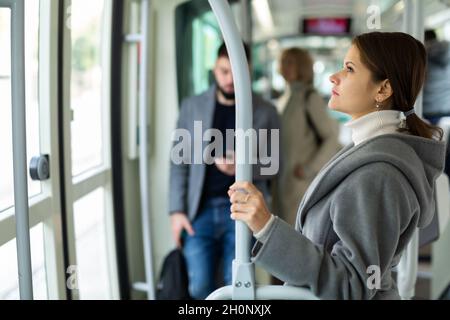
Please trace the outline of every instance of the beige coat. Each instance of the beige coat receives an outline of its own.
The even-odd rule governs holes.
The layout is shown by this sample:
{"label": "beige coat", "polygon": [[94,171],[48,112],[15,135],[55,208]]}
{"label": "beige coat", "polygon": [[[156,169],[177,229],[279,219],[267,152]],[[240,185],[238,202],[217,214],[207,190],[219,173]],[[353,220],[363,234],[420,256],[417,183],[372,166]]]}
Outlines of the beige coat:
{"label": "beige coat", "polygon": [[[279,109],[281,113],[281,140],[283,153],[281,170],[276,189],[275,196],[276,209],[279,216],[292,225],[294,225],[298,207],[303,196],[312,180],[320,170],[341,148],[338,140],[339,129],[337,121],[330,117],[324,99],[310,86],[306,86],[299,83],[293,83],[287,89],[285,93],[279,100]],[[303,169],[306,178],[300,179],[294,176],[294,169],[299,164]],[[309,119],[314,125],[316,134],[307,121],[306,109],[309,114]],[[318,146],[316,135],[320,136],[322,143]],[[310,92],[307,99],[305,93]]]}

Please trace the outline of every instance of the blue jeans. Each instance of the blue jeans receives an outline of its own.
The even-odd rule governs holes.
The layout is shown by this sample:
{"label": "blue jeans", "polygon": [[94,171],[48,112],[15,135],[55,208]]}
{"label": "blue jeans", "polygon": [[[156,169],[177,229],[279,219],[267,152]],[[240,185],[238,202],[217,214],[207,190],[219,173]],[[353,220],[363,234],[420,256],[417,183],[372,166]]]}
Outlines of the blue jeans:
{"label": "blue jeans", "polygon": [[235,254],[235,223],[230,217],[230,202],[228,198],[213,198],[206,201],[198,215],[194,220],[192,224],[195,234],[194,236],[185,235],[184,240],[184,254],[186,259],[189,278],[189,289],[191,297],[195,299],[204,299],[218,287],[216,286],[217,270],[221,259],[223,263],[223,281],[225,285],[230,285],[232,280],[232,264]]}

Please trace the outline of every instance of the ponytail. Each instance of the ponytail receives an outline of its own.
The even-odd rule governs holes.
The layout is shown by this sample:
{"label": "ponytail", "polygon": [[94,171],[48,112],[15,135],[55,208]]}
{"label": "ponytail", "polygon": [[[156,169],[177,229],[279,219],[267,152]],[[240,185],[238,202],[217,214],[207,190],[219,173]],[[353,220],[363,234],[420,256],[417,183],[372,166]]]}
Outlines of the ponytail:
{"label": "ponytail", "polygon": [[442,128],[435,126],[429,124],[424,121],[415,114],[407,116],[406,120],[407,128],[401,131],[407,131],[413,135],[421,137],[430,139],[434,139],[440,141],[443,139],[444,133]]}

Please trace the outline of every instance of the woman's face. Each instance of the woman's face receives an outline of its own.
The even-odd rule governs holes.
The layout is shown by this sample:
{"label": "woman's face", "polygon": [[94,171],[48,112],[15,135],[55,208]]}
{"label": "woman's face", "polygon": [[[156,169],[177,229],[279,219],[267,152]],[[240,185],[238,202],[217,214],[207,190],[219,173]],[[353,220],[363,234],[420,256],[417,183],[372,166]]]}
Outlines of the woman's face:
{"label": "woman's face", "polygon": [[330,76],[330,80],[333,84],[332,95],[328,105],[331,109],[345,113],[356,119],[376,110],[376,100],[381,84],[376,84],[372,79],[370,70],[361,62],[358,48],[354,44],[349,50],[344,60],[344,69]]}
{"label": "woman's face", "polygon": [[298,80],[297,67],[298,69],[297,64],[294,58],[288,55],[282,57],[280,65],[280,72],[286,82],[291,83]]}

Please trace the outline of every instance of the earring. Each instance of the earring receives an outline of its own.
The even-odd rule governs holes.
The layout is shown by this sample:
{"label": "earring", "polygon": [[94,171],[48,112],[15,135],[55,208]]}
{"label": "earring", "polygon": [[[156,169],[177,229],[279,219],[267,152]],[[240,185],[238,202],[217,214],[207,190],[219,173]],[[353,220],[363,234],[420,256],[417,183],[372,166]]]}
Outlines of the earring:
{"label": "earring", "polygon": [[378,118],[380,126],[381,129],[383,126],[383,122],[379,112],[381,108],[381,106],[380,102],[376,101],[376,106]]}
{"label": "earring", "polygon": [[381,106],[380,102],[376,101],[376,107],[378,111],[380,110]]}

